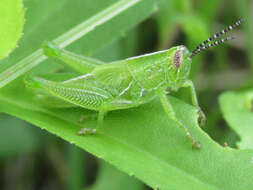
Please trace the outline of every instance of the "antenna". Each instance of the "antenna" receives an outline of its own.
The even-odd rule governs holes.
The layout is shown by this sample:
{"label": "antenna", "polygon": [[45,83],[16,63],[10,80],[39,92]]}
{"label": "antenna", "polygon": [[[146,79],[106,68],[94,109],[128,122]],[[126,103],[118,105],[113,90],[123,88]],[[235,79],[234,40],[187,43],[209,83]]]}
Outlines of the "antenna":
{"label": "antenna", "polygon": [[212,43],[208,45],[207,44],[212,41],[227,33],[232,30],[238,26],[243,22],[244,22],[244,19],[243,19],[238,20],[238,21],[231,25],[219,32],[210,37],[195,48],[190,57],[191,58],[196,55],[203,50],[205,50],[211,47],[216,46],[217,46],[224,43],[224,42],[229,41],[233,39],[235,39],[234,38],[230,36],[225,38],[223,38],[219,40],[217,40]]}

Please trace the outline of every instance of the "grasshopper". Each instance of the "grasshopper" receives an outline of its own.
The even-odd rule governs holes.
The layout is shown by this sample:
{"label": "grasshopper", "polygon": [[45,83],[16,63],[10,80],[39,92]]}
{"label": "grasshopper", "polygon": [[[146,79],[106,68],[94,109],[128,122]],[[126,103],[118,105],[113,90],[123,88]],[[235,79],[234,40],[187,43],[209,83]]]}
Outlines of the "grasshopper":
{"label": "grasshopper", "polygon": [[192,99],[192,103],[196,108],[199,114],[200,125],[204,125],[206,118],[203,112],[199,106],[193,82],[188,79],[192,62],[192,58],[200,52],[213,46],[216,46],[232,39],[231,37],[216,39],[241,24],[243,20],[242,19],[220,32],[215,34],[200,44],[195,50],[191,52],[184,46],[178,46],[165,50],[130,58],[123,60],[107,63],[87,57],[78,55],[60,48],[52,43],[45,44],[43,48],[44,54],[50,58],[58,59],[64,62],[83,75],[61,82],[50,81],[39,77],[29,76],[24,79],[27,86],[31,88],[40,89],[51,95],[74,105],[88,109],[98,111],[98,120],[96,129],[90,129],[84,128],[78,134],[94,134],[102,125],[105,112],[115,110],[132,108],[150,102],[154,97],[158,96],[165,111],[168,117],[178,125],[184,132],[187,138],[192,142],[192,146],[198,149],[202,148],[200,142],[194,138],[182,121],[177,118],[170,102],[167,98],[168,92],[177,90],[182,87],[189,87]]}

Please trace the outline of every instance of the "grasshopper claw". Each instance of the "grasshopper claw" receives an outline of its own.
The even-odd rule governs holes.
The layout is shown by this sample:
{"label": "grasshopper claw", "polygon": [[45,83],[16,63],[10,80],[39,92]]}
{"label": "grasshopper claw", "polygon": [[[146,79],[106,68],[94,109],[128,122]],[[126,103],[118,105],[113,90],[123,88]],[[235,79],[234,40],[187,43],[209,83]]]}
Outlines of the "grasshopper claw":
{"label": "grasshopper claw", "polygon": [[201,145],[199,141],[195,141],[192,146],[193,148],[197,149],[201,149],[202,146]]}
{"label": "grasshopper claw", "polygon": [[81,128],[77,133],[77,135],[82,136],[87,135],[89,135],[87,134],[92,135],[96,133],[96,129],[85,128]]}
{"label": "grasshopper claw", "polygon": [[206,121],[206,117],[204,113],[201,109],[202,108],[197,108],[198,110],[198,116],[199,114],[198,118],[198,122],[201,128],[202,127],[205,125]]}

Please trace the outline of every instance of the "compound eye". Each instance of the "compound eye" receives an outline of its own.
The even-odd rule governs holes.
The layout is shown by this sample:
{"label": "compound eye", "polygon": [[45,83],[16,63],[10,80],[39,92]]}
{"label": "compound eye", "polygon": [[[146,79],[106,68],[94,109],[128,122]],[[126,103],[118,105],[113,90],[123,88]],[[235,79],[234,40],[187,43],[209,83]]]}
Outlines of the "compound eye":
{"label": "compound eye", "polygon": [[177,50],[174,56],[174,65],[176,68],[180,68],[182,61],[183,55],[183,51],[181,50]]}

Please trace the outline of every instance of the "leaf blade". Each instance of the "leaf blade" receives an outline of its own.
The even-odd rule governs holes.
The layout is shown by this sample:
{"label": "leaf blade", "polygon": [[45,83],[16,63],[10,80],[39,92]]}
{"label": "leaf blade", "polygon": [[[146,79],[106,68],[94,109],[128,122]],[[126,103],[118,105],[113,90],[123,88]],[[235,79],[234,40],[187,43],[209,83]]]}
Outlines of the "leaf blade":
{"label": "leaf blade", "polygon": [[[85,110],[51,109],[46,109],[37,105],[32,108],[28,107],[26,101],[31,101],[31,97],[24,95],[23,99],[15,100],[11,96],[7,96],[8,91],[5,87],[6,91],[1,93],[0,98],[0,106],[2,111],[17,116],[53,133],[71,143],[75,144],[100,158],[104,159],[128,174],[134,175],[138,178],[154,188],[159,187],[162,189],[203,189],[234,189],[240,187],[242,190],[252,188],[251,180],[253,171],[253,165],[250,160],[253,155],[253,151],[245,150],[238,151],[228,148],[222,148],[211,140],[197,125],[197,116],[196,111],[190,106],[173,98],[170,98],[177,114],[180,119],[184,118],[184,120],[192,133],[202,142],[203,148],[199,151],[192,149],[190,144],[186,139],[182,131],[172,122],[167,118],[158,101],[133,109],[111,112],[105,119],[105,125],[101,133],[93,136],[83,137],[76,135],[77,131],[82,127],[95,127],[96,121],[87,119],[83,125],[76,123],[81,113],[90,113]],[[227,183],[227,181],[233,181],[233,183]],[[31,105],[35,105],[32,101]]]}
{"label": "leaf blade", "polygon": [[225,119],[231,128],[237,132],[240,136],[241,137],[241,141],[236,144],[242,149],[249,149],[247,148],[253,149],[253,141],[252,137],[253,131],[252,125],[253,127],[253,114],[251,109],[253,96],[253,92],[252,90],[248,90],[248,91],[240,93],[232,92],[226,92],[222,94],[219,98],[219,103],[223,114]]}
{"label": "leaf blade", "polygon": [[0,3],[0,17],[5,19],[0,19],[0,41],[1,39],[0,48],[0,59],[2,59],[8,56],[11,51],[16,48],[18,40],[21,39],[24,22],[24,12],[23,4],[21,0],[2,0]]}

